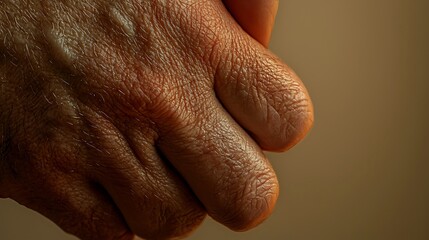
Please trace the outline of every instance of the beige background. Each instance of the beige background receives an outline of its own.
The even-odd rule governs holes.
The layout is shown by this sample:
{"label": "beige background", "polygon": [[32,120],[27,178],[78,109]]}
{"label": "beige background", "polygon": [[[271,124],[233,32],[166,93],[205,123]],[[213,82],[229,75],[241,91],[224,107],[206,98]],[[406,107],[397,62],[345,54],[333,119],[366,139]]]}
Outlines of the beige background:
{"label": "beige background", "polygon": [[[271,48],[301,74],[313,97],[316,109],[316,124],[310,136],[296,148],[286,154],[270,155],[273,163],[278,172],[281,185],[281,195],[274,215],[258,229],[245,233],[233,233],[209,220],[190,239],[327,239],[331,240],[358,239],[420,240],[429,239],[429,33],[429,0],[282,0],[279,16]],[[10,240],[31,239],[42,240],[75,239],[68,237],[47,220],[7,200],[0,200],[0,239]]]}

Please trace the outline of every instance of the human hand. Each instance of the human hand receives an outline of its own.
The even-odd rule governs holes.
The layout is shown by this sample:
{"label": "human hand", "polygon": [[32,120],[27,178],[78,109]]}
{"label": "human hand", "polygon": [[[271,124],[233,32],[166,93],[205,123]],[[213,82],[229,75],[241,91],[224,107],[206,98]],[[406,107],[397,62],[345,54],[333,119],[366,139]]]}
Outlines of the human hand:
{"label": "human hand", "polygon": [[262,44],[267,47],[269,43],[273,27],[279,4],[278,0],[223,0],[226,6],[230,11],[242,28],[251,36]]}
{"label": "human hand", "polygon": [[65,230],[83,239],[131,239],[134,233],[145,238],[162,238],[185,235],[202,222],[206,212],[217,221],[235,230],[244,230],[255,226],[267,217],[275,204],[278,192],[276,176],[259,146],[266,150],[285,150],[299,141],[310,127],[312,120],[312,107],[305,89],[294,73],[271,53],[248,36],[229,16],[221,1],[64,1],[5,0],[0,3],[0,41],[1,61],[0,70],[1,92],[0,96],[1,152],[4,158],[0,160],[0,197],[9,197],[45,215]]}

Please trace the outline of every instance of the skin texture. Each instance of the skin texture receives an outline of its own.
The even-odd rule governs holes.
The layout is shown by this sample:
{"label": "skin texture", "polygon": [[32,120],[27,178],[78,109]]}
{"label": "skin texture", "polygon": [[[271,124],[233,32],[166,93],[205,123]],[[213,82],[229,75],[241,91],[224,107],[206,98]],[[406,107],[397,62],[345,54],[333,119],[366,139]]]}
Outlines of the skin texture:
{"label": "skin texture", "polygon": [[225,5],[230,11],[232,15],[245,31],[255,39],[265,46],[269,45],[270,38],[278,8],[279,0],[224,0]]}
{"label": "skin texture", "polygon": [[233,19],[222,1],[180,0],[147,1],[137,0],[108,1],[97,0],[91,1],[5,0],[0,2],[0,116],[1,125],[0,197],[8,197],[45,215],[66,231],[83,239],[132,239],[135,234],[146,239],[162,239],[186,236],[202,222],[206,214],[233,230],[242,231],[255,227],[270,215],[278,195],[278,184],[274,171],[261,150],[284,151],[299,142],[310,128],[313,120],[313,109],[307,92],[295,73],[265,48],[270,31],[253,32],[245,27],[249,20],[230,8]]}

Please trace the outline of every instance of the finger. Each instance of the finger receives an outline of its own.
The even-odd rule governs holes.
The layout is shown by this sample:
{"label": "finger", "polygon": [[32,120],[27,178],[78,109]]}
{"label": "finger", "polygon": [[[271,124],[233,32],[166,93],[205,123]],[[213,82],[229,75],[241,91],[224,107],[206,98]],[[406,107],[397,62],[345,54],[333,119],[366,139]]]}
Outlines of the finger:
{"label": "finger", "polygon": [[218,68],[215,79],[215,90],[218,97],[224,106],[240,125],[250,132],[253,137],[263,149],[273,151],[283,151],[289,149],[301,140],[311,128],[313,121],[313,107],[307,91],[300,79],[288,66],[266,49],[251,42],[249,38],[239,33],[235,33],[238,37],[234,40],[229,50],[224,51],[223,58]]}
{"label": "finger", "polygon": [[25,186],[22,187],[23,191],[16,192],[13,198],[18,202],[40,213],[50,219],[66,232],[76,236],[80,239],[85,240],[102,239],[109,240],[130,240],[135,237],[128,228],[122,216],[109,197],[102,188],[94,184],[90,184],[86,181],[82,181],[75,179],[61,179],[57,176],[53,179],[46,179],[46,175],[38,179],[32,178],[31,183],[40,182],[44,182],[36,188]]}
{"label": "finger", "polygon": [[190,234],[203,220],[205,216],[205,211],[183,181],[162,161],[153,145],[153,141],[147,139],[152,134],[147,132],[142,134],[138,128],[128,125],[129,130],[124,132],[126,137],[122,137],[112,125],[102,119],[94,120],[93,118],[91,125],[96,126],[92,131],[97,137],[97,148],[106,149],[107,152],[96,154],[103,157],[103,161],[94,163],[92,170],[95,179],[103,185],[121,211],[131,230],[140,237],[151,239],[161,239],[184,236]]}
{"label": "finger", "polygon": [[279,3],[278,0],[222,0],[230,12],[231,14],[246,32],[259,42],[266,47],[270,44],[269,43],[277,12]]}
{"label": "finger", "polygon": [[[171,117],[161,131],[163,137],[159,140],[158,145],[170,161],[185,179],[207,210],[211,217],[230,228],[237,231],[246,230],[256,226],[268,217],[272,211],[278,195],[278,183],[271,166],[259,148],[247,135],[228,115],[219,104],[214,96],[204,99],[198,99],[204,106],[194,108],[191,103],[187,110],[170,112]],[[169,99],[169,104],[178,104],[173,100]],[[171,105],[169,109],[178,109]],[[171,126],[176,126],[172,131]]]}

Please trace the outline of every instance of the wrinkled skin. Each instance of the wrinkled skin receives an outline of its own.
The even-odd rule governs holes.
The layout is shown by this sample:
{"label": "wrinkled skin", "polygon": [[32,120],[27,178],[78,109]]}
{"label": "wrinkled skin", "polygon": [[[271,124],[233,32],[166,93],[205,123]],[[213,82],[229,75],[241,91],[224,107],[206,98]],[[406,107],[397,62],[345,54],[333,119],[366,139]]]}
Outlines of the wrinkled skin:
{"label": "wrinkled skin", "polygon": [[143,238],[160,239],[186,236],[200,224],[207,213],[217,221],[234,230],[246,230],[256,226],[270,215],[278,195],[278,184],[274,171],[261,150],[285,151],[303,138],[313,122],[312,105],[305,89],[295,73],[264,47],[268,42],[270,30],[259,31],[261,26],[253,27],[236,5],[225,3],[236,19],[232,18],[221,0],[163,0],[151,1],[135,0],[107,1],[1,0],[0,5],[0,116],[1,125],[0,197],[10,198],[45,215],[66,231],[83,239],[132,239],[135,234]]}

